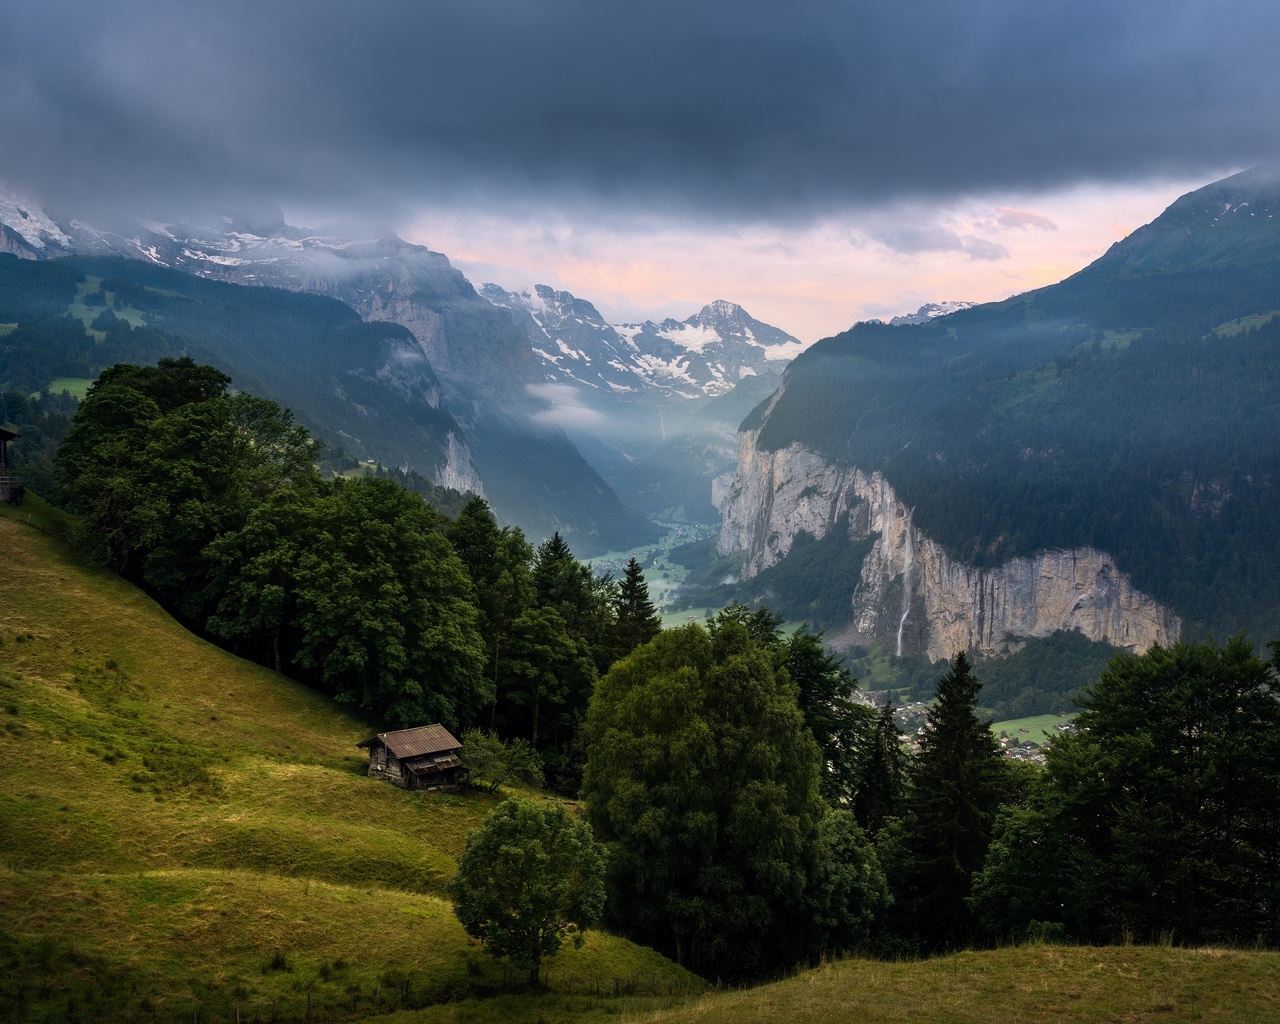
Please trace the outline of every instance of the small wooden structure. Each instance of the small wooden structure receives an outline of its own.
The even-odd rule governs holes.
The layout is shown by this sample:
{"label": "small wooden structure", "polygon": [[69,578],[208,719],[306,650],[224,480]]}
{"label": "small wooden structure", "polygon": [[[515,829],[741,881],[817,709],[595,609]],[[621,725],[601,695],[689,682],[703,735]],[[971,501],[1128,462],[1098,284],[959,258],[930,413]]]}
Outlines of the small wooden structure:
{"label": "small wooden structure", "polygon": [[370,758],[368,775],[386,780],[404,788],[416,790],[451,790],[457,788],[464,769],[461,754],[462,743],[439,723],[402,730],[381,733],[357,745],[368,750]]}
{"label": "small wooden structure", "polygon": [[17,431],[0,423],[0,500],[15,505],[21,504],[23,497],[24,487],[22,478],[10,475],[8,453],[7,447],[9,442],[19,436]]}

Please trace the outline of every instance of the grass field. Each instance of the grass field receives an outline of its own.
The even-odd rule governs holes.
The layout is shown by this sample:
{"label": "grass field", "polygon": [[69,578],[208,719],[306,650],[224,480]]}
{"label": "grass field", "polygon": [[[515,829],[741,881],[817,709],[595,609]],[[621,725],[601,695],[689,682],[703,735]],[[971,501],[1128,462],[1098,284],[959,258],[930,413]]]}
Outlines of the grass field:
{"label": "grass field", "polygon": [[1213,334],[1219,337],[1235,337],[1247,330],[1264,326],[1280,314],[1280,310],[1274,310],[1243,317],[1229,321],[1213,329]]}
{"label": "grass field", "polygon": [[487,1024],[536,1020],[548,1024],[624,1020],[632,1024],[998,1024],[1003,1021],[1025,1024],[1167,1024],[1260,1024],[1280,1020],[1280,954],[1269,952],[1143,947],[1100,948],[1035,945],[982,952],[964,952],[930,960],[889,963],[858,958],[830,964],[778,983],[743,991],[717,992],[668,1000],[669,1005],[646,1008],[642,1001],[607,1003],[554,993],[480,1001],[466,1000],[379,1019],[400,1024]]}
{"label": "grass field", "polygon": [[1016,719],[994,722],[991,727],[994,734],[999,736],[1002,731],[1023,742],[1032,741],[1042,745],[1046,739],[1052,740],[1061,735],[1057,727],[1061,723],[1073,720],[1074,715],[1043,714]]}
{"label": "grass field", "polygon": [[45,388],[51,394],[56,395],[61,394],[64,390],[69,392],[76,398],[83,401],[89,388],[94,381],[88,378],[66,377],[60,377],[54,379]]}
{"label": "grass field", "polygon": [[[81,320],[92,335],[99,341],[103,340],[106,333],[90,329],[89,325],[105,309],[112,309],[115,299],[115,293],[106,291],[106,305],[88,306],[84,301],[87,296],[100,290],[103,278],[95,276],[86,276],[85,280],[77,284],[77,293],[67,311],[69,315]],[[132,307],[125,307],[113,311],[118,318],[126,320],[134,327],[144,326],[145,320],[144,313]]]}
{"label": "grass field", "polygon": [[748,991],[713,992],[656,954],[600,932],[549,962],[544,989],[531,992],[465,936],[441,893],[466,837],[494,804],[491,798],[410,794],[367,778],[356,742],[371,729],[318,694],[191,637],[141,593],[104,570],[85,566],[57,538],[68,518],[29,496],[23,508],[0,507],[0,780],[0,1024],[48,1021],[392,1021],[408,1024],[647,1022],[677,1024],[856,1021],[871,1024],[965,1024],[1009,1019],[1023,1022],[1280,1021],[1280,955],[1271,952],[1033,946],[898,963],[851,959]]}
{"label": "grass field", "polygon": [[[114,1018],[232,1020],[237,1006],[246,1016],[329,1019],[501,990],[504,969],[465,936],[443,895],[467,834],[481,823],[496,798],[408,793],[364,776],[365,755],[354,745],[373,731],[321,695],[192,637],[140,592],[103,569],[85,566],[54,536],[66,527],[66,518],[33,498],[21,508],[0,506],[0,582],[6,602],[0,621],[0,993],[0,1023],[12,1007],[22,1021]],[[700,983],[656,954],[599,932],[552,962],[553,985],[585,998],[613,999],[613,978],[658,994],[697,988]]]}

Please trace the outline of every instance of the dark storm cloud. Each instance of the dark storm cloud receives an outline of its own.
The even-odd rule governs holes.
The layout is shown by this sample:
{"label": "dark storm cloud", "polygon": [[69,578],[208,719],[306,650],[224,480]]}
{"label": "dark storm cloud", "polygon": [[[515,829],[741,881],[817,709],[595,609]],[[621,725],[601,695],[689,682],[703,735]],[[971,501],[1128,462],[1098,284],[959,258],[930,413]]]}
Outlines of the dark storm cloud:
{"label": "dark storm cloud", "polygon": [[106,4],[43,0],[0,7],[0,177],[74,204],[218,202],[265,194],[286,202],[396,217],[403,202],[467,200],[480,203],[537,195],[736,217],[786,217],[900,197],[944,197],[991,189],[1200,172],[1274,157],[1280,128],[1280,4],[1240,0],[964,0],[761,2],[602,3],[598,0],[399,0],[193,3],[147,0]]}
{"label": "dark storm cloud", "polygon": [[960,234],[939,224],[925,227],[903,226],[887,227],[871,233],[872,237],[892,251],[905,255],[912,255],[929,252],[962,252],[977,260],[997,260],[1007,258],[1010,254],[1004,246],[970,234]]}

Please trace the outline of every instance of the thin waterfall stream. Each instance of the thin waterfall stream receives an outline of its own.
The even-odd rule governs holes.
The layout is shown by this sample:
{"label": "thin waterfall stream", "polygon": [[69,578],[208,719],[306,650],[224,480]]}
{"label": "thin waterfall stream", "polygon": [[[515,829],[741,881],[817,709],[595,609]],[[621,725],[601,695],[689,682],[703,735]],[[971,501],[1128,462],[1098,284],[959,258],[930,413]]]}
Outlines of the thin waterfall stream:
{"label": "thin waterfall stream", "polygon": [[896,655],[900,657],[902,653],[902,642],[903,630],[910,610],[911,592],[911,574],[913,558],[912,533],[909,525],[906,531],[905,552],[905,561],[903,575],[903,584],[904,588],[902,612],[897,632],[896,645]]}

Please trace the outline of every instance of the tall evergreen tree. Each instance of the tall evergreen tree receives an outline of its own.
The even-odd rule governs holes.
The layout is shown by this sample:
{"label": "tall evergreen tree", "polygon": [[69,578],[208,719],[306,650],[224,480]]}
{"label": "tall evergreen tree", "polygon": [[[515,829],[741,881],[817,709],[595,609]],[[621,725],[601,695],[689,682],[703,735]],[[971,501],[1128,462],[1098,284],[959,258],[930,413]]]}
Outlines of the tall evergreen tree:
{"label": "tall evergreen tree", "polygon": [[623,579],[619,583],[614,602],[615,622],[614,629],[616,656],[624,656],[655,637],[662,629],[661,619],[649,597],[649,590],[639,563],[633,556],[628,562]]}
{"label": "tall evergreen tree", "polygon": [[895,705],[887,699],[876,716],[870,751],[862,770],[860,784],[854,802],[854,813],[867,835],[874,838],[891,818],[897,815],[901,808],[905,779],[906,757],[894,717]]}
{"label": "tall evergreen tree", "polygon": [[910,771],[910,788],[903,827],[897,882],[905,929],[918,935],[927,948],[940,948],[964,944],[973,932],[968,903],[973,875],[983,868],[998,807],[1009,791],[1009,776],[988,723],[979,721],[976,712],[979,683],[962,651],[938,684],[936,705],[929,711],[920,751]]}
{"label": "tall evergreen tree", "polygon": [[[476,589],[476,603],[481,615],[481,630],[485,640],[488,663],[485,674],[500,697],[501,680],[508,672],[506,661],[510,656],[509,644],[513,625],[534,604],[534,586],[531,573],[533,550],[518,527],[499,527],[485,498],[473,496],[449,526],[446,535],[466,567]],[[498,729],[499,703],[496,699],[490,707],[489,729]]]}
{"label": "tall evergreen tree", "polygon": [[[1026,814],[1004,813],[999,831],[1002,841],[975,895],[986,923],[998,935],[1025,929],[1030,919],[1053,920],[1033,897],[1048,890],[1067,930],[1083,940],[1116,940],[1127,932],[1147,941],[1172,933],[1194,943],[1276,942],[1280,935],[1280,714],[1275,675],[1242,634],[1220,646],[1212,640],[1153,647],[1144,655],[1119,654],[1081,696],[1077,730],[1054,744],[1048,756],[1043,797]],[[1025,842],[1039,833],[1050,836],[1066,855],[1045,859],[1046,842]]]}

